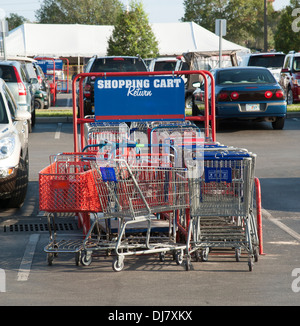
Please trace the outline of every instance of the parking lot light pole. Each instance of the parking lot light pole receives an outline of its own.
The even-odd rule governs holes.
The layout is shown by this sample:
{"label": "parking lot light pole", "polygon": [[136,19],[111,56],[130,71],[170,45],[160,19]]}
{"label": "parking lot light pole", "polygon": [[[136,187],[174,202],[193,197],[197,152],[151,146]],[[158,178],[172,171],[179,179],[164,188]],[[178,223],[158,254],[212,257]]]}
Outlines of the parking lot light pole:
{"label": "parking lot light pole", "polygon": [[6,31],[6,21],[5,17],[6,15],[4,10],[0,8],[0,12],[1,30],[2,41],[3,49],[4,58],[5,62],[7,60],[6,51],[6,33],[8,32],[8,28]]}

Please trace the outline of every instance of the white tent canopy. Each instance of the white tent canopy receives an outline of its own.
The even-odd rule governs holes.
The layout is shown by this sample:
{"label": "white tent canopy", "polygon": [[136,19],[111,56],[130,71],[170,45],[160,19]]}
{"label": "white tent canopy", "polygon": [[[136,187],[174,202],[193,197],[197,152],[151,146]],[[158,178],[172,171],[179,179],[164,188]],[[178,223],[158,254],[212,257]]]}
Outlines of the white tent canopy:
{"label": "white tent canopy", "polygon": [[[113,26],[88,25],[70,24],[42,24],[26,23],[9,32],[9,36],[6,39],[6,52],[7,56],[37,56],[80,57],[90,57],[94,55],[106,55],[107,52],[108,40],[113,30]],[[180,55],[186,52],[203,52],[218,51],[219,47],[219,37],[215,34],[192,22],[183,22],[181,23],[155,23],[151,25],[159,44],[159,52],[161,56],[165,56]],[[225,51],[235,51],[250,52],[247,48],[241,46],[223,39],[221,48]]]}

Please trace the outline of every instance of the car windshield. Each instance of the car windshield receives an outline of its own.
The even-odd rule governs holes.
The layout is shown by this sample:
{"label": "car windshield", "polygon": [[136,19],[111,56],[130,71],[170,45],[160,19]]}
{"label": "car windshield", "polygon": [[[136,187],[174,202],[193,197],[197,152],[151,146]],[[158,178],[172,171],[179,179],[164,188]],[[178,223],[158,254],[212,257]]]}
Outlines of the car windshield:
{"label": "car windshield", "polygon": [[250,57],[249,60],[248,66],[256,66],[268,68],[282,68],[282,67],[284,63],[285,55],[283,54],[268,54],[264,55],[255,55]]}
{"label": "car windshield", "polygon": [[247,84],[251,83],[252,84],[256,83],[263,84],[274,83],[276,82],[272,74],[268,70],[260,69],[231,69],[227,70],[220,70],[216,79],[216,83],[221,85],[240,84]]}
{"label": "car windshield", "polygon": [[8,122],[7,111],[6,111],[4,103],[2,94],[0,94],[0,124],[7,124]]}
{"label": "car windshield", "polygon": [[95,60],[95,61],[91,69],[91,72],[128,72],[143,71],[147,71],[147,70],[143,62],[137,59],[133,58],[119,58],[115,57],[117,58],[104,58]]}
{"label": "car windshield", "polygon": [[174,71],[176,66],[176,61],[157,61],[155,64],[154,71]]}
{"label": "car windshield", "polygon": [[12,66],[0,65],[0,78],[1,78],[6,82],[12,82],[16,83],[17,82],[16,75],[15,76],[14,68]]}
{"label": "car windshield", "polygon": [[293,66],[293,70],[296,71],[300,71],[300,57],[295,57],[294,59]]}

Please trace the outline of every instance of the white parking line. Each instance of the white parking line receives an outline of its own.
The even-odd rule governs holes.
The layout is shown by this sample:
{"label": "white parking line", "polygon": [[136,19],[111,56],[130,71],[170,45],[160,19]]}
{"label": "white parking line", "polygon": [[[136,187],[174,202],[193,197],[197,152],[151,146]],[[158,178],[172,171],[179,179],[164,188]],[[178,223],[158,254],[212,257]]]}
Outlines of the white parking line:
{"label": "white parking line", "polygon": [[62,123],[58,123],[58,124],[55,134],[54,138],[56,139],[60,139],[60,135],[62,126]]}
{"label": "white parking line", "polygon": [[263,209],[262,210],[263,216],[264,216],[276,225],[281,229],[290,235],[295,239],[300,242],[300,234],[296,232],[277,219],[272,216],[267,210]]}
{"label": "white parking line", "polygon": [[33,258],[35,251],[36,246],[40,236],[39,234],[31,234],[28,243],[26,247],[24,255],[20,265],[18,274],[17,279],[19,281],[27,281],[30,273]]}

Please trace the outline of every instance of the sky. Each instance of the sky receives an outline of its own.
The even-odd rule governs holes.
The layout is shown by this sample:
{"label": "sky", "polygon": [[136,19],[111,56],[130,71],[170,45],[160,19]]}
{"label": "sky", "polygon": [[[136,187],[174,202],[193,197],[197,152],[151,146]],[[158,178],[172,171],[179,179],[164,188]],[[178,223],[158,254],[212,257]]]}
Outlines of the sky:
{"label": "sky", "polygon": [[[144,9],[148,16],[150,23],[163,23],[178,22],[184,15],[184,6],[183,4],[184,0],[141,0],[144,6]],[[43,0],[0,0],[0,8],[4,10],[7,16],[13,13],[23,16],[31,21],[35,21],[35,11],[38,10],[43,2]],[[281,9],[289,4],[289,0],[275,0],[274,5],[275,10]],[[128,2],[128,0],[119,0],[126,5]]]}

